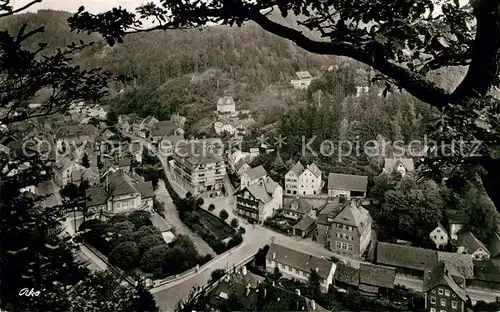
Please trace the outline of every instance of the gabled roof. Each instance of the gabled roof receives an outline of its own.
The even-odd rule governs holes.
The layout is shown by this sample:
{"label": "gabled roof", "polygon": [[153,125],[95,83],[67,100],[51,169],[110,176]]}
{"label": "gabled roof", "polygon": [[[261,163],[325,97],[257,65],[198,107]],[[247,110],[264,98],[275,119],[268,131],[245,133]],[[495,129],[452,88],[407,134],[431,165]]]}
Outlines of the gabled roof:
{"label": "gabled roof", "polygon": [[59,127],[56,132],[56,136],[59,138],[73,137],[82,136],[97,136],[98,134],[98,130],[94,125],[90,124],[78,124],[76,125],[67,125]]}
{"label": "gabled roof", "polygon": [[235,105],[235,103],[232,96],[223,96],[218,99],[217,106]]}
{"label": "gabled roof", "polygon": [[316,270],[318,274],[321,278],[325,279],[329,276],[330,272],[335,265],[333,262],[292,249],[288,248],[284,246],[272,243],[266,255],[266,258],[277,262],[306,272],[310,272],[310,270]]}
{"label": "gabled roof", "polygon": [[385,158],[384,169],[385,171],[389,172],[389,173],[394,171],[399,165],[400,164],[402,164],[404,168],[408,171],[413,171],[414,169],[414,163],[412,158]]}
{"label": "gabled roof", "polygon": [[247,174],[250,179],[250,181],[253,181],[266,176],[268,175],[267,171],[265,169],[262,165],[259,165],[259,166],[249,169],[246,174]]}
{"label": "gabled roof", "polygon": [[448,232],[441,222],[438,221],[437,224],[436,228],[433,229],[433,231],[438,228],[442,230],[440,231],[442,231],[448,235]]}
{"label": "gabled roof", "polygon": [[102,205],[106,204],[108,197],[109,199],[109,195],[106,191],[104,187],[92,187],[87,189],[85,193],[86,199],[86,207],[90,207],[95,206]]}
{"label": "gabled roof", "polygon": [[238,162],[235,165],[235,170],[238,171],[243,167],[243,165],[247,164],[248,165],[245,160],[244,158],[240,158]]}
{"label": "gabled roof", "polygon": [[131,164],[131,159],[127,157],[123,158],[120,158],[118,161],[118,163],[119,167],[130,166]]}
{"label": "gabled roof", "polygon": [[280,186],[276,182],[271,179],[267,180],[263,185],[259,184],[254,184],[245,188],[243,188],[248,190],[254,198],[264,203],[267,203],[273,199],[273,194],[275,189]]}
{"label": "gabled roof", "polygon": [[462,245],[463,246],[467,249],[468,253],[473,253],[479,249],[481,248],[485,250],[485,251],[489,253],[489,252],[485,245],[472,234],[469,230],[463,229],[457,233],[458,239],[457,237],[458,244]]}
{"label": "gabled roof", "polygon": [[468,300],[467,299],[465,291],[465,278],[457,271],[450,265],[444,262],[440,262],[425,270],[424,275],[423,287],[422,291],[427,292],[431,290],[440,285],[450,287],[456,294],[460,298],[464,301]]}
{"label": "gabled roof", "polygon": [[488,240],[487,245],[487,247],[491,255],[491,257],[496,258],[500,253],[500,236],[498,232],[494,232]]}
{"label": "gabled roof", "polygon": [[300,79],[312,79],[312,78],[311,74],[307,71],[298,71],[300,72],[296,72],[297,77]]}
{"label": "gabled roof", "polygon": [[346,205],[339,214],[336,215],[333,221],[335,223],[352,226],[357,228],[359,234],[363,233],[365,228],[371,223],[371,218],[369,212],[363,207],[359,205],[354,201],[351,201],[350,204]]}
{"label": "gabled roof", "polygon": [[321,176],[321,170],[313,163],[309,165],[308,164],[307,168],[309,171],[317,177]]}
{"label": "gabled roof", "polygon": [[315,221],[316,220],[307,215],[305,215],[298,223],[293,226],[294,229],[302,230],[303,231],[308,229],[312,226],[314,225]]}
{"label": "gabled roof", "polygon": [[359,273],[360,283],[375,286],[387,288],[393,288],[396,274],[396,269],[392,267],[388,267],[384,266],[371,264],[367,263],[360,263],[360,268]]}
{"label": "gabled roof", "polygon": [[326,204],[320,212],[318,216],[317,223],[320,224],[329,225],[331,222],[328,221],[328,218],[333,218],[338,215],[348,203],[340,203],[340,199],[338,198],[334,198],[334,199]]}
{"label": "gabled roof", "polygon": [[330,173],[328,179],[328,189],[352,191],[366,192],[367,188],[368,180],[368,176],[361,176],[345,174]]}
{"label": "gabled roof", "polygon": [[337,263],[336,269],[335,271],[334,278],[335,280],[349,285],[358,286],[359,284],[359,278],[360,270],[356,268],[351,267],[342,263]]}
{"label": "gabled roof", "polygon": [[454,252],[450,252],[438,251],[438,261],[443,261],[451,265],[460,273],[467,279],[474,279],[474,268],[473,259],[471,255],[466,254],[462,254]]}
{"label": "gabled roof", "polygon": [[[290,210],[295,212],[304,214],[310,212],[313,207],[311,204],[304,199],[300,197],[296,197],[294,198],[285,198],[283,205],[283,209],[286,210]],[[294,204],[298,205],[297,206],[297,209],[293,209]]]}
{"label": "gabled roof", "polygon": [[140,182],[133,185],[136,190],[139,191],[139,192],[143,198],[150,198],[154,197],[154,191],[153,186],[151,181],[146,181],[148,182]]}
{"label": "gabled roof", "polygon": [[424,270],[430,265],[434,265],[437,261],[437,251],[428,249],[395,244],[382,242],[378,242],[377,246],[376,261],[378,264],[420,270]]}
{"label": "gabled roof", "polygon": [[288,171],[293,173],[298,177],[303,172],[304,168],[304,167],[300,162],[298,162]]}

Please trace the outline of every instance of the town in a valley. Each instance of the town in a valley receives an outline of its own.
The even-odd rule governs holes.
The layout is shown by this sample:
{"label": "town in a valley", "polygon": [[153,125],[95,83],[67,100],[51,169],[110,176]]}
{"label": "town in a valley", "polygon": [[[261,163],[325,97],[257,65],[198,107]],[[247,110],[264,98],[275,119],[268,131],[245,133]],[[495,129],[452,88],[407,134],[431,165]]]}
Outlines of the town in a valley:
{"label": "town in a valley", "polygon": [[[431,6],[415,1],[394,1],[397,5],[386,9],[381,0],[354,9],[346,4],[307,0],[313,7],[294,11],[293,3],[276,3],[276,12],[262,13],[263,9],[275,7],[274,3],[248,2],[243,12],[221,11],[214,0],[204,7],[147,4],[138,15],[108,7],[63,11],[49,2],[48,7],[37,7],[39,1],[0,4],[0,73],[0,204],[2,219],[1,311],[135,311],[416,311],[437,312],[498,311],[500,307],[500,166],[498,162],[500,61],[485,59],[500,52],[500,4],[490,0],[478,0],[476,11],[471,4],[445,0],[434,17],[425,17]],[[488,27],[475,24],[484,10],[494,11],[498,20]],[[495,37],[485,53],[468,54],[463,51],[478,48],[485,33]],[[157,20],[151,29],[139,30],[139,19],[149,17]],[[398,33],[397,26],[408,32],[426,32],[414,43],[414,35]],[[489,63],[489,73],[482,72],[481,62]],[[328,11],[329,6],[340,14],[337,18]],[[335,18],[342,20],[326,27]]]}

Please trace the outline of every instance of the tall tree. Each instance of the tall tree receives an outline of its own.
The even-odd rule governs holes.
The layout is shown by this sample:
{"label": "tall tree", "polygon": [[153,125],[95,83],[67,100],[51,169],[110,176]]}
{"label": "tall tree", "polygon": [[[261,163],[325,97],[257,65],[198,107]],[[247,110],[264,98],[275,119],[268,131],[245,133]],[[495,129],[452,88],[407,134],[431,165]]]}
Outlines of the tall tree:
{"label": "tall tree", "polygon": [[[69,20],[73,29],[101,33],[109,43],[122,42],[126,34],[146,31],[201,27],[211,23],[240,26],[247,21],[252,21],[271,33],[291,41],[311,53],[345,56],[370,66],[378,72],[376,79],[384,79],[386,83],[385,95],[394,85],[407,91],[416,98],[440,110],[443,116],[434,129],[435,135],[443,135],[446,140],[479,140],[483,143],[478,153],[480,157],[471,157],[457,150],[451,156],[440,154],[426,164],[437,179],[441,177],[441,172],[458,168],[483,166],[487,172],[482,177],[489,194],[500,204],[500,194],[494,191],[500,187],[500,179],[496,173],[500,169],[498,99],[500,80],[500,3],[496,0],[475,0],[464,6],[458,0],[412,0],[339,1],[329,0],[280,1],[274,0],[210,1],[193,3],[188,0],[171,2],[163,0],[156,4],[150,3],[137,8],[137,15],[121,8],[95,15],[84,11],[83,7]],[[456,65],[469,65],[467,72],[456,88],[450,92],[429,79],[428,75],[431,71]],[[289,15],[301,16],[296,28],[289,23],[281,23],[268,14],[276,8],[284,19]],[[159,23],[150,29],[139,29],[143,18],[155,19]]]}
{"label": "tall tree", "polygon": [[[74,247],[70,241],[62,238],[61,224],[65,216],[64,207],[44,207],[43,196],[19,191],[29,186],[36,186],[41,182],[51,179],[52,165],[39,157],[39,153],[29,153],[21,148],[7,157],[0,157],[0,211],[2,256],[1,260],[0,308],[9,311],[138,311],[132,307],[134,292],[131,288],[119,286],[120,281],[113,277],[114,285],[94,282],[104,275],[91,273],[74,256]],[[28,125],[30,120],[66,112],[73,102],[96,103],[106,92],[106,83],[110,76],[97,69],[85,70],[71,63],[71,56],[86,47],[85,43],[73,44],[52,54],[48,53],[46,43],[41,42],[33,49],[25,48],[27,39],[34,40],[44,31],[44,27],[32,28],[25,25],[16,33],[10,33],[6,30],[0,30],[0,124],[5,125],[8,130],[0,132],[0,140],[18,138],[15,144],[23,146],[22,138],[30,134],[19,130],[19,126]],[[7,18],[28,8],[40,1],[32,1],[15,10],[8,0],[0,2],[0,19]],[[30,108],[26,106],[42,91],[48,91],[49,95],[37,108]],[[30,297],[18,295],[23,288],[40,291],[40,297]]]}

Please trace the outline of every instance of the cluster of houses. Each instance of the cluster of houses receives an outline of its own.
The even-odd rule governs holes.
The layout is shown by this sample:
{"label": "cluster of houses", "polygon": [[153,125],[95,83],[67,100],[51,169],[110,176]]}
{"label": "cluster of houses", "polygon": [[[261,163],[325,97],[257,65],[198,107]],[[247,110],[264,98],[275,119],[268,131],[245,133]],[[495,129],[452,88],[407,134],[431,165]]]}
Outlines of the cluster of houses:
{"label": "cluster of houses", "polygon": [[142,118],[136,115],[122,115],[118,116],[118,121],[117,128],[124,133],[133,135],[143,139],[149,139],[152,143],[158,144],[166,137],[184,136],[184,126],[186,118],[177,114],[176,115],[172,115],[170,120],[160,121],[153,116],[149,116],[145,118]]}
{"label": "cluster of houses", "polygon": [[223,96],[218,99],[216,111],[214,113],[215,116],[214,129],[217,135],[228,134],[240,139],[247,134],[249,126],[250,126],[256,122],[250,115],[250,110],[237,110],[234,99],[230,96]]}

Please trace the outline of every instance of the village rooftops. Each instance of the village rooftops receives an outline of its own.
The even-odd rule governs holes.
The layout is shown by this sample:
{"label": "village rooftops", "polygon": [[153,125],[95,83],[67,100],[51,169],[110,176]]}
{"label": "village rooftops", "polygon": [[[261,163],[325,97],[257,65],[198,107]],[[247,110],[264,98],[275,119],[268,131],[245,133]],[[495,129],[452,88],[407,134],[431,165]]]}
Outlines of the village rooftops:
{"label": "village rooftops", "polygon": [[246,160],[244,159],[246,158],[240,158],[236,164],[235,163],[235,167],[234,165],[236,171],[239,171],[243,165],[247,164]]}
{"label": "village rooftops", "polygon": [[290,172],[293,172],[297,177],[300,176],[300,175],[303,171],[304,170],[304,166],[299,162],[297,162],[290,170]]}
{"label": "village rooftops", "polygon": [[328,179],[328,189],[342,190],[351,191],[366,192],[367,188],[368,180],[368,176],[361,176],[345,174],[330,173]]}
{"label": "village rooftops", "polygon": [[319,177],[321,174],[321,170],[313,163],[311,163],[311,164],[307,166],[307,169],[313,173],[316,177]]}
{"label": "village rooftops", "polygon": [[[340,203],[340,198],[337,197],[327,203],[324,206],[320,212],[318,216],[317,222],[318,224],[329,225],[333,220],[342,210],[345,206],[349,204],[348,202],[346,203]],[[328,220],[331,219],[331,221]]]}
{"label": "village rooftops", "polygon": [[424,274],[423,289],[422,289],[424,293],[435,288],[436,287],[441,285],[450,287],[456,294],[460,298],[464,301],[468,300],[467,299],[465,291],[465,280],[463,276],[450,265],[444,262],[439,262],[433,266],[426,269]]}
{"label": "village rooftops", "polygon": [[247,174],[250,179],[250,181],[253,181],[264,177],[268,175],[267,171],[265,169],[262,165],[259,165],[259,166],[249,169],[246,174]]}
{"label": "village rooftops", "polygon": [[316,257],[312,255],[306,254],[296,250],[288,248],[284,246],[272,243],[266,255],[266,259],[274,261],[291,267],[299,270],[308,272],[314,269],[322,279],[327,279],[332,269],[335,264],[327,260]]}
{"label": "village rooftops", "polygon": [[461,244],[466,247],[467,250],[471,253],[472,253],[481,248],[488,252],[489,252],[485,245],[473,235],[471,231],[465,229],[461,229],[457,234],[458,238],[457,241]]}
{"label": "village rooftops", "polygon": [[79,124],[77,125],[68,125],[59,127],[56,132],[56,136],[59,138],[65,138],[85,136],[97,136],[98,134],[98,130],[94,125],[90,124]]}
{"label": "village rooftops", "polygon": [[379,264],[390,266],[406,268],[423,271],[430,265],[436,264],[438,258],[436,250],[433,250],[415,247],[401,245],[382,242],[378,242],[377,247],[376,262]]}
{"label": "village rooftops", "polygon": [[359,272],[360,284],[363,284],[387,288],[393,288],[396,274],[395,268],[378,265],[371,264],[367,263],[360,263],[360,268]]}
{"label": "village rooftops", "polygon": [[246,188],[252,195],[254,197],[259,200],[263,203],[267,203],[273,199],[272,195],[274,191],[278,186],[276,182],[269,178],[267,182],[266,180],[263,185],[258,184],[254,184],[246,187]]}
{"label": "village rooftops", "polygon": [[474,279],[474,268],[473,259],[471,255],[466,254],[462,254],[454,252],[450,252],[438,251],[438,261],[443,261],[451,265],[462,275],[467,279]]}
{"label": "village rooftops", "polygon": [[235,105],[235,104],[234,100],[232,96],[223,96],[218,99],[217,106],[230,106]]}
{"label": "village rooftops", "polygon": [[179,128],[176,122],[171,120],[167,121],[160,121],[154,124],[151,129],[150,132],[151,136],[158,137],[156,136],[161,136],[161,137],[174,135],[176,129]]}
{"label": "village rooftops", "polygon": [[305,214],[309,212],[313,207],[311,204],[304,199],[300,197],[296,197],[294,198],[285,198],[284,201],[283,206],[283,210],[296,212],[298,213]]}
{"label": "village rooftops", "polygon": [[316,220],[311,217],[307,215],[305,215],[298,223],[293,226],[294,229],[298,229],[299,230],[304,231],[310,228],[314,224]]}
{"label": "village rooftops", "polygon": [[402,164],[404,168],[408,171],[413,171],[414,169],[414,164],[413,159],[409,158],[385,158],[384,168],[387,172],[391,172],[395,170],[399,165],[400,164]]}
{"label": "village rooftops", "polygon": [[355,201],[350,201],[350,203],[343,208],[339,214],[334,217],[333,222],[339,224],[348,225],[354,227],[358,230],[358,234],[362,234],[367,226],[371,223],[371,220],[369,212]]}
{"label": "village rooftops", "polygon": [[334,276],[334,279],[339,282],[353,286],[359,286],[359,278],[360,270],[344,264],[342,263],[337,263],[337,265]]}

